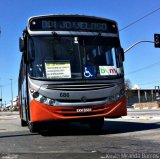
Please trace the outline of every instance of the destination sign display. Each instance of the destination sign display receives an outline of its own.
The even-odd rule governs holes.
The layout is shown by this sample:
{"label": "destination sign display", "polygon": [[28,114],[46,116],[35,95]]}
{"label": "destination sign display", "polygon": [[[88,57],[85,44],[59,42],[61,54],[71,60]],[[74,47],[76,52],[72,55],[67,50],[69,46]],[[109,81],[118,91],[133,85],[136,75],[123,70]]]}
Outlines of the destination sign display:
{"label": "destination sign display", "polygon": [[103,31],[107,31],[107,24],[105,23],[97,23],[87,22],[83,22],[67,21],[51,21],[43,20],[42,23],[42,29],[48,29],[63,30],[82,30],[80,31],[85,30],[83,31],[88,30]]}
{"label": "destination sign display", "polygon": [[[108,32],[115,32],[116,28],[116,24],[112,22],[104,20],[86,18],[82,18],[76,17],[78,18],[64,17],[66,18],[58,17],[42,17],[40,18],[34,18],[29,21],[29,29],[32,31],[83,31]],[[112,31],[111,29],[112,26]]]}

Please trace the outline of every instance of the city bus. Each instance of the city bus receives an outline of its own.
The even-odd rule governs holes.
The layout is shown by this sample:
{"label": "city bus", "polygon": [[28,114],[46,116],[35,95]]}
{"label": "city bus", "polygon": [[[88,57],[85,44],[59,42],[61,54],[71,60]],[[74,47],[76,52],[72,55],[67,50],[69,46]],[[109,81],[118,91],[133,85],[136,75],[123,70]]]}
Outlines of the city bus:
{"label": "city bus", "polygon": [[26,27],[23,31],[22,35],[19,39],[19,47],[22,54],[19,73],[18,84],[18,93],[20,117],[21,121],[21,126],[28,126],[30,132],[37,132],[42,130],[47,125],[54,126],[54,124],[58,124],[71,122],[78,122],[88,124],[89,128],[96,130],[101,130],[104,124],[104,118],[114,118],[127,115],[124,81],[124,71],[123,67],[124,57],[124,52],[120,42],[118,27],[115,21],[99,17],[84,15],[44,15],[42,16],[38,16],[30,17]]}

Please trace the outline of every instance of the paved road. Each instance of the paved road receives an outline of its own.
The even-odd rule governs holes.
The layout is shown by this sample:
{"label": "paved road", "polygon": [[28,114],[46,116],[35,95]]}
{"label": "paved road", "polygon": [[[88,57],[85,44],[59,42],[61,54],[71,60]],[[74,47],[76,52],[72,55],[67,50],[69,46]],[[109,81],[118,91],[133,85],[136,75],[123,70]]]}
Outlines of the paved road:
{"label": "paved road", "polygon": [[[117,119],[106,119],[102,132],[98,134],[91,132],[87,125],[80,125],[76,123],[72,124],[67,127],[58,129],[51,132],[44,132],[31,134],[26,127],[20,127],[20,122],[19,118],[17,114],[12,115],[8,114],[6,115],[1,113],[0,118],[0,157],[4,159],[7,158],[18,159],[43,158],[47,159],[54,158],[58,159],[62,158],[66,159],[70,158],[77,159],[84,158],[91,159],[114,158],[154,158],[160,158],[159,150],[160,144],[160,119],[152,119],[148,120],[144,119],[143,120],[134,118],[135,119],[127,119],[123,118]],[[133,114],[137,112],[132,111]]]}

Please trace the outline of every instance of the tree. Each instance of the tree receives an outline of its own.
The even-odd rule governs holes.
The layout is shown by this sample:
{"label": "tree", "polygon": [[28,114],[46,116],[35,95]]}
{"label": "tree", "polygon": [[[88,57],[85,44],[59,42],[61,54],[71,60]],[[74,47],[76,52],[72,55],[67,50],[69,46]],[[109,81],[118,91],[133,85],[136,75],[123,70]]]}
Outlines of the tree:
{"label": "tree", "polygon": [[125,79],[125,90],[128,90],[132,88],[132,85],[130,80],[129,79]]}
{"label": "tree", "polygon": [[125,79],[125,86],[126,96],[128,100],[131,96],[132,98],[132,90],[131,92],[132,85],[130,80],[129,79]]}

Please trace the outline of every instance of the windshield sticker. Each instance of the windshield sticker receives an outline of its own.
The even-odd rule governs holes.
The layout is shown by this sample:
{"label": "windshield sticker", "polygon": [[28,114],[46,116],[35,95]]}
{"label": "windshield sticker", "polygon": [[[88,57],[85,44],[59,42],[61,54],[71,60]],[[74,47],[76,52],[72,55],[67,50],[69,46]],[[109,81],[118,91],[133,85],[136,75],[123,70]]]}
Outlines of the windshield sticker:
{"label": "windshield sticker", "polygon": [[58,79],[65,78],[71,78],[71,70],[70,63],[65,63],[67,62],[61,63],[56,63],[52,62],[52,64],[50,61],[49,63],[45,63],[46,74],[47,78],[54,78]]}
{"label": "windshield sticker", "polygon": [[86,78],[94,78],[96,75],[96,71],[94,66],[84,66],[83,69],[83,76]]}
{"label": "windshield sticker", "polygon": [[117,68],[113,66],[99,66],[100,75],[102,76],[111,75],[117,75]]}

